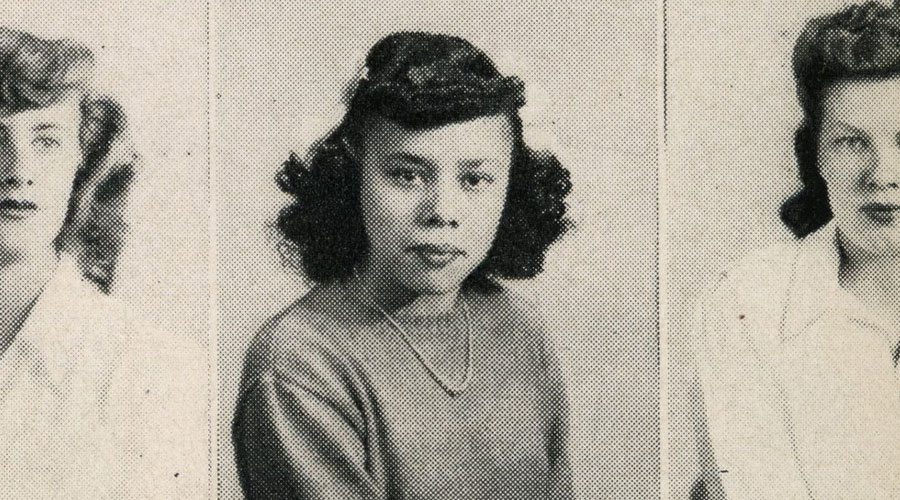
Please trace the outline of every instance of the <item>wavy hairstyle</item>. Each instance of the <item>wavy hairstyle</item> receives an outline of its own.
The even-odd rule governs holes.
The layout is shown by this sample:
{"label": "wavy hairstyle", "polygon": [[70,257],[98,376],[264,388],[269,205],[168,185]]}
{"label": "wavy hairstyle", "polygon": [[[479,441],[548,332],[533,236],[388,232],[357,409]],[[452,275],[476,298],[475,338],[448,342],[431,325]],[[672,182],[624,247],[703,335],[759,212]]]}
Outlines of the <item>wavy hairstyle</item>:
{"label": "wavy hairstyle", "polygon": [[552,153],[531,150],[525,143],[518,108],[525,104],[524,85],[516,76],[502,76],[488,56],[462,38],[419,32],[399,32],[387,36],[373,46],[366,59],[363,77],[348,92],[346,113],[341,123],[312,147],[305,162],[292,153],[277,174],[277,185],[293,199],[279,214],[277,225],[284,240],[299,257],[299,265],[306,276],[315,282],[326,283],[345,280],[351,276],[354,268],[365,256],[368,247],[360,204],[361,172],[352,152],[360,146],[368,118],[375,116],[393,121],[408,129],[425,129],[492,115],[507,115],[512,125],[513,153],[506,200],[495,240],[485,259],[467,278],[464,284],[486,290],[497,290],[496,279],[521,279],[534,277],[542,271],[546,251],[572,224],[566,216],[565,198],[571,189],[570,175]]}
{"label": "wavy hairstyle", "polygon": [[828,87],[837,81],[852,79],[875,79],[900,77],[900,0],[896,0],[892,7],[873,1],[848,7],[838,12],[813,19],[808,23],[795,45],[793,56],[793,67],[798,96],[804,115],[804,120],[796,132],[794,144],[802,188],[782,204],[781,219],[796,236],[802,237],[824,226],[833,216],[828,199],[827,185],[818,167],[818,139],[821,123],[823,96]]}
{"label": "wavy hairstyle", "polygon": [[[73,96],[80,99],[81,121],[79,131],[82,161],[76,172],[64,222],[54,243],[57,250],[70,253],[76,257],[85,277],[95,283],[101,291],[108,293],[114,281],[117,260],[127,229],[122,210],[138,159],[129,147],[115,148],[117,141],[130,143],[123,111],[114,101],[92,96],[93,55],[89,50],[68,40],[51,40],[41,39],[30,34],[0,27],[0,109],[13,112],[44,107]],[[113,156],[113,151],[129,151],[119,156]]]}

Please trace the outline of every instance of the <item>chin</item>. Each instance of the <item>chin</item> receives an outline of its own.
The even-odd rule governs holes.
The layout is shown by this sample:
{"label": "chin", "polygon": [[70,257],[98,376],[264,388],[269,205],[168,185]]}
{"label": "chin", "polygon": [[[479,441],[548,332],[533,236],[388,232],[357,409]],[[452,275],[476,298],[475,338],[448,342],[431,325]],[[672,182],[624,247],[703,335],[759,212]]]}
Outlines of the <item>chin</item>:
{"label": "chin", "polygon": [[893,227],[886,227],[877,229],[868,228],[860,229],[853,237],[854,245],[870,258],[900,258],[900,229]]}
{"label": "chin", "polygon": [[9,265],[22,260],[24,251],[17,245],[11,244],[0,235],[0,266]]}
{"label": "chin", "polygon": [[442,273],[429,272],[427,273],[417,273],[408,275],[402,280],[404,287],[417,294],[426,295],[439,295],[454,292],[461,286],[462,280],[454,274],[446,272]]}

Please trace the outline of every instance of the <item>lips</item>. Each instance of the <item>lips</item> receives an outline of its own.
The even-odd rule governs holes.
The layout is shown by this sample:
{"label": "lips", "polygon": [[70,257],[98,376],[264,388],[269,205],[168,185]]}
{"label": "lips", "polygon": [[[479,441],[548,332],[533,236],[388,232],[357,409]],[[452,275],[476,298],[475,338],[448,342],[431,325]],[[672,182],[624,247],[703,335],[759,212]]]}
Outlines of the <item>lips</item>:
{"label": "lips", "polygon": [[427,266],[435,269],[439,269],[445,267],[460,257],[466,255],[465,251],[452,245],[444,244],[440,245],[428,244],[419,244],[408,247],[407,251],[411,253],[421,262]]}
{"label": "lips", "polygon": [[37,210],[37,205],[27,200],[17,200],[8,198],[0,200],[0,218],[16,220],[24,219],[28,217]]}
{"label": "lips", "polygon": [[891,203],[868,203],[860,207],[860,212],[864,214],[868,219],[879,224],[892,224],[900,215],[900,205]]}

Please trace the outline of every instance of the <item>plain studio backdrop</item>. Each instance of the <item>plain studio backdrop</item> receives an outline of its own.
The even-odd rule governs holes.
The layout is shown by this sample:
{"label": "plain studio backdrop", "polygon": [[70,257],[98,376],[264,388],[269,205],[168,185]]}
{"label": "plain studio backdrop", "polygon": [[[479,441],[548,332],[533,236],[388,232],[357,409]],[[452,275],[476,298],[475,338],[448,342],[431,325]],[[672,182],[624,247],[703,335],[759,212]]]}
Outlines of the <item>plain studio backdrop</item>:
{"label": "plain studio backdrop", "polygon": [[669,376],[672,498],[687,498],[686,492],[698,471],[691,429],[683,417],[697,410],[683,394],[692,360],[686,344],[697,295],[730,263],[751,251],[793,238],[779,219],[779,205],[800,187],[793,149],[793,133],[803,117],[796,96],[791,67],[792,47],[808,19],[850,4],[844,0],[827,0],[732,2],[725,7],[719,2],[669,1],[667,20],[668,85],[667,169],[662,178],[666,194],[668,260],[662,269],[668,274],[670,371]]}
{"label": "plain studio backdrop", "polygon": [[204,341],[208,330],[209,246],[208,220],[207,75],[206,12],[205,2],[90,0],[0,2],[0,25],[46,38],[68,38],[88,47],[95,54],[97,94],[114,98],[123,107],[142,162],[129,194],[128,220],[131,230],[119,269],[119,278],[114,293],[128,303],[130,311],[150,328],[166,329]]}
{"label": "plain studio backdrop", "polygon": [[568,385],[572,419],[571,452],[577,489],[582,498],[650,498],[658,496],[658,376],[655,290],[656,256],[657,12],[655,1],[509,3],[501,8],[474,1],[396,1],[375,5],[356,2],[270,2],[228,1],[217,6],[215,66],[217,72],[215,140],[218,274],[219,416],[219,480],[221,498],[239,498],[230,432],[242,361],[248,342],[264,321],[308,290],[296,271],[281,264],[273,225],[278,209],[288,201],[273,184],[276,171],[292,150],[301,154],[338,121],[344,110],[340,102],[343,87],[361,68],[366,51],[382,36],[397,30],[431,31],[462,36],[489,53],[505,73],[518,74],[527,84],[530,103],[523,112],[527,140],[535,147],[550,147],[572,173],[574,187],[569,206],[578,228],[550,251],[545,273],[533,281],[512,284],[539,304],[561,358]]}

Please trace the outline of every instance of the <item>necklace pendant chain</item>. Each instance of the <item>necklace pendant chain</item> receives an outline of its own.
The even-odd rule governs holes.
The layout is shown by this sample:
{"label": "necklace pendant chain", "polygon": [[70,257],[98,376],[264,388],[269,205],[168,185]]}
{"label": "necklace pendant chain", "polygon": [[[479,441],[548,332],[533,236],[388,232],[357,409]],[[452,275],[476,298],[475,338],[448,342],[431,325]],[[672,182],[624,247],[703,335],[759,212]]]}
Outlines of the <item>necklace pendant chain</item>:
{"label": "necklace pendant chain", "polygon": [[470,310],[464,297],[460,296],[466,321],[466,341],[465,372],[463,380],[457,385],[443,380],[438,374],[436,369],[420,351],[416,348],[409,335],[393,317],[373,301],[369,301],[371,306],[377,310],[399,334],[401,338],[432,379],[447,393],[454,398],[463,393],[468,387],[472,378],[473,369],[472,354],[472,324]]}

